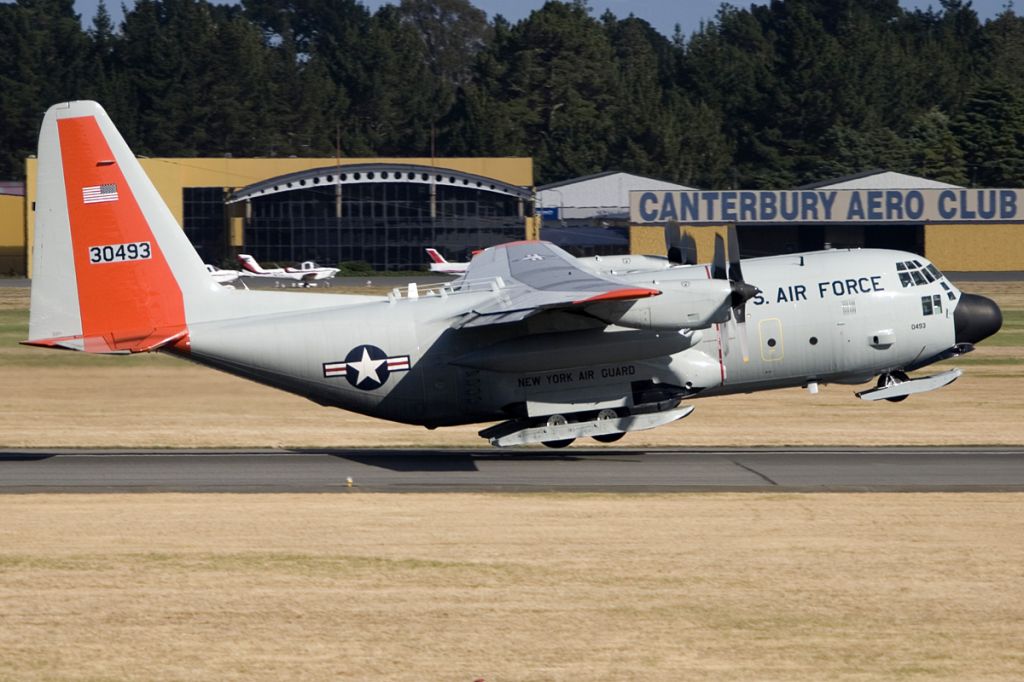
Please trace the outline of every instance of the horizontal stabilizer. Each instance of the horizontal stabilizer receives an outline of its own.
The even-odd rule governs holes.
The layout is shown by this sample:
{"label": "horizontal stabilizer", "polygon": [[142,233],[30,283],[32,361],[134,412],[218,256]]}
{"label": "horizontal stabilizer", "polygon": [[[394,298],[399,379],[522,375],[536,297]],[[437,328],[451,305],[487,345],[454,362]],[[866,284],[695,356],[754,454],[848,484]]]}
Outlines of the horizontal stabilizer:
{"label": "horizontal stabilizer", "polygon": [[187,337],[189,333],[185,330],[169,329],[154,329],[146,331],[115,333],[99,336],[74,336],[21,341],[22,345],[73,350],[99,354],[123,354],[149,352],[174,344]]}
{"label": "horizontal stabilizer", "polygon": [[860,392],[856,394],[860,399],[871,401],[895,398],[931,391],[945,386],[951,383],[961,376],[962,370],[955,368],[935,375],[914,379],[887,386],[880,387]]}

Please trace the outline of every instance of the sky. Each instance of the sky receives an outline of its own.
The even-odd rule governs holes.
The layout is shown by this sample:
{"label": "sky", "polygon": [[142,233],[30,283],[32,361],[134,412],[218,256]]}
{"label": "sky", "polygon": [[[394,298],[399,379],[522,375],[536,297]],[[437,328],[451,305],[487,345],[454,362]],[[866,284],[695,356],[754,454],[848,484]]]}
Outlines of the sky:
{"label": "sky", "polygon": [[[696,31],[701,21],[712,19],[721,5],[722,0],[588,0],[594,16],[599,17],[609,8],[616,16],[625,17],[631,14],[646,20],[663,34],[670,37],[677,23],[681,26],[684,35],[689,35]],[[472,4],[486,12],[489,18],[499,13],[514,23],[544,5],[544,0],[471,0]],[[1008,0],[973,0],[973,6],[983,21],[992,18],[1002,10]],[[90,26],[99,0],[75,0],[75,10],[82,15],[83,23],[86,27]],[[116,24],[122,19],[121,4],[134,5],[133,0],[105,0],[108,9]],[[939,0],[899,0],[904,8],[918,8],[939,7]],[[388,0],[361,0],[372,11],[384,4],[388,4]],[[733,0],[732,4],[739,7],[748,7],[752,1]],[[223,5],[232,0],[213,0]],[[767,4],[767,0],[763,0],[753,4]],[[397,4],[397,0],[392,0],[390,4]]]}

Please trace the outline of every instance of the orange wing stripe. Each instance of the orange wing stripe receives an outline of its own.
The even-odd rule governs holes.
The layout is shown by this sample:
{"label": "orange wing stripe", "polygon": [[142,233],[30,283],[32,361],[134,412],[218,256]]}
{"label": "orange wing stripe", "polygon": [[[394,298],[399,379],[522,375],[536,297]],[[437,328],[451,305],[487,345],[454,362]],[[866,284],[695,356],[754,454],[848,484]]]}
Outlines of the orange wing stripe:
{"label": "orange wing stripe", "polygon": [[607,292],[585,299],[578,300],[573,302],[576,305],[605,301],[624,300],[629,300],[650,297],[660,295],[662,291],[646,288],[631,288],[627,289],[620,289]]}

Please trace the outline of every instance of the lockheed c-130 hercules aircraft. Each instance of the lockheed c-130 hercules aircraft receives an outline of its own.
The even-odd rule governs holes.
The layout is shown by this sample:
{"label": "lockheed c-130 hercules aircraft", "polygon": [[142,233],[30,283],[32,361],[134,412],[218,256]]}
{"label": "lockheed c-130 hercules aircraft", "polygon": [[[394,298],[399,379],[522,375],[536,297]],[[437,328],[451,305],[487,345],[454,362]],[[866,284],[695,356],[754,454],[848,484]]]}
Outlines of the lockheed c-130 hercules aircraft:
{"label": "lockheed c-130 hercules aircraft", "polygon": [[958,291],[931,263],[916,254],[885,250],[833,250],[740,261],[733,230],[726,246],[719,237],[711,264],[697,264],[692,239],[668,229],[668,257],[626,256],[579,259],[546,242],[528,241],[495,246],[476,254],[462,278],[435,288],[396,290],[386,297],[232,290],[216,284],[104,110],[93,101],[56,104],[46,113],[39,140],[35,244],[29,344],[95,353],[165,352],[309,398],[319,404],[426,427],[501,421],[479,432],[495,446],[539,443],[559,448],[583,436],[611,443],[626,432],[654,428],[689,415],[697,398],[798,386],[816,390],[819,383],[860,384],[878,376],[877,387],[856,394],[863,399],[895,401],[951,383],[961,372],[955,368],[925,378],[909,379],[906,372],[964,353],[1001,328],[1001,311],[992,300]]}

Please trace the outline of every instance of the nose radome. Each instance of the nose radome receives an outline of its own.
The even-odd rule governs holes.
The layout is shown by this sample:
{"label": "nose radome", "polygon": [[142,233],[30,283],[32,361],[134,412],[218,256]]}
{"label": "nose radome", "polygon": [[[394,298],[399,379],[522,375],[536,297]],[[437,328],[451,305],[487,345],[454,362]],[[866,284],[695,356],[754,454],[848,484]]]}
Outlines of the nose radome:
{"label": "nose radome", "polygon": [[1002,314],[1000,309],[994,301],[986,297],[967,293],[962,293],[954,311],[955,339],[957,343],[976,343],[995,334],[1002,326]]}

